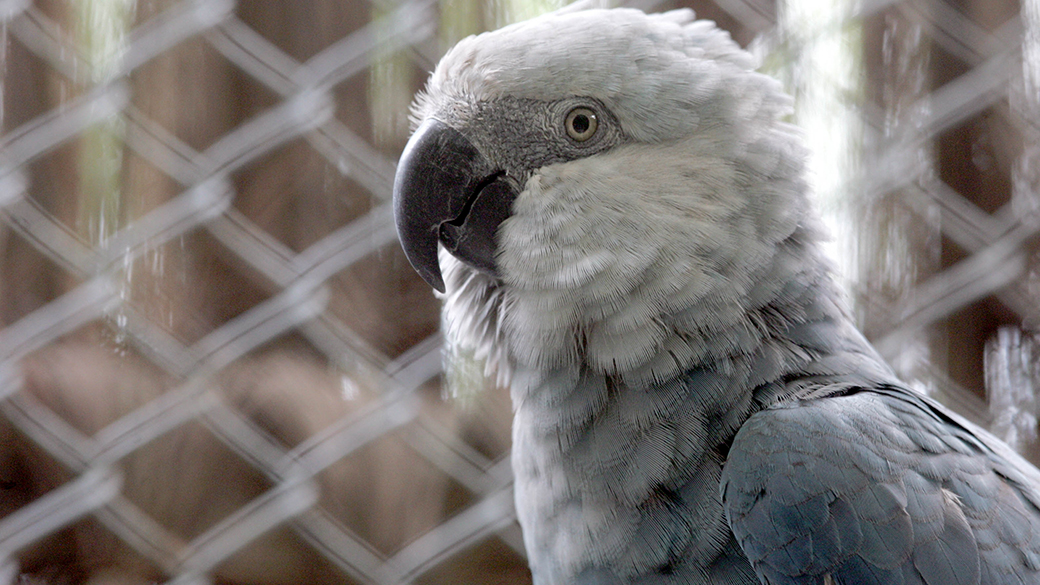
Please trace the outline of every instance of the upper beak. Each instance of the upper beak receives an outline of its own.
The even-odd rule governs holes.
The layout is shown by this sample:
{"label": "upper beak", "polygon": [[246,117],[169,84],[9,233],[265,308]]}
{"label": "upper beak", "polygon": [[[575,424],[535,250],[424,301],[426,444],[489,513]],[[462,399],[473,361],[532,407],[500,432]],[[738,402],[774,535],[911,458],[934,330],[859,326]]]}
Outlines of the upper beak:
{"label": "upper beak", "polygon": [[486,158],[463,134],[439,120],[429,118],[419,126],[404,148],[396,172],[393,193],[395,221],[402,246],[411,264],[424,280],[440,292],[445,290],[437,256],[438,240],[451,253],[471,266],[492,274],[497,274],[495,263],[496,242],[495,237],[499,225],[509,216],[517,191],[502,170],[492,167]]}

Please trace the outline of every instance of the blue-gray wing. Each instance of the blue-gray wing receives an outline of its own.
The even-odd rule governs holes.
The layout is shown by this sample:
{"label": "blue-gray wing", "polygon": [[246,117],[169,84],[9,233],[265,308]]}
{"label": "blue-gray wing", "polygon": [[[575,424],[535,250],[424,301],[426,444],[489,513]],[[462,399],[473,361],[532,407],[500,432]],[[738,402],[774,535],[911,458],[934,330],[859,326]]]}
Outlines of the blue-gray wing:
{"label": "blue-gray wing", "polygon": [[748,420],[735,437],[722,476],[722,495],[729,524],[763,584],[835,583],[847,585],[898,584],[959,585],[976,584],[995,585],[1040,583],[1040,473],[994,438],[927,399],[899,388],[886,388],[787,404],[757,413]]}

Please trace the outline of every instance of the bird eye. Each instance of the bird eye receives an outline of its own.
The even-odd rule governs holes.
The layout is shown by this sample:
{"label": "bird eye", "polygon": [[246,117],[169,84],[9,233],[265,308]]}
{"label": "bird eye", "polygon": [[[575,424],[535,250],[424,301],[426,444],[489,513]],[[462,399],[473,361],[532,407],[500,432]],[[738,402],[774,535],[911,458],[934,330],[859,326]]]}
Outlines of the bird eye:
{"label": "bird eye", "polygon": [[565,121],[565,125],[568,136],[572,139],[578,142],[585,142],[594,136],[598,127],[598,121],[596,113],[591,109],[584,107],[578,107],[571,110],[567,115]]}

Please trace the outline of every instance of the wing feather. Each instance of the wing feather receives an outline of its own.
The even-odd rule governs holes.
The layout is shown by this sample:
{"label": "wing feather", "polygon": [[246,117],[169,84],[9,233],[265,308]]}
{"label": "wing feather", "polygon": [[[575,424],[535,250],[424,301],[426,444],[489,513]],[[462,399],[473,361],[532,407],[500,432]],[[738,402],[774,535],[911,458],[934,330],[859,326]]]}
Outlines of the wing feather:
{"label": "wing feather", "polygon": [[1005,583],[1040,583],[1040,513],[1037,489],[1002,452],[990,448],[994,439],[930,401],[901,388],[884,388],[779,405],[756,414],[741,428],[731,447],[720,484],[728,522],[763,583],[784,584],[831,582],[843,585],[913,583],[932,585],[1001,585]]}

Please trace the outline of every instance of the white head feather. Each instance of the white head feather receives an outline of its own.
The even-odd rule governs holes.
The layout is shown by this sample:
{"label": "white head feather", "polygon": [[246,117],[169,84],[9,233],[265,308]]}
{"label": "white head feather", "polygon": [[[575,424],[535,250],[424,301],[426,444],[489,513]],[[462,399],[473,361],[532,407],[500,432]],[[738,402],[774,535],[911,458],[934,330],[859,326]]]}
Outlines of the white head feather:
{"label": "white head feather", "polygon": [[711,22],[695,20],[688,9],[652,15],[624,8],[549,15],[461,41],[443,58],[413,109],[416,118],[464,119],[475,104],[517,98],[549,102],[580,96],[595,98],[610,111],[624,139],[619,145],[594,155],[532,170],[498,234],[500,280],[475,271],[441,250],[441,266],[446,282],[444,324],[448,341],[476,354],[505,381],[512,367],[541,370],[577,365],[633,383],[664,379],[705,356],[697,337],[757,325],[743,322],[755,303],[766,303],[793,274],[816,270],[777,246],[799,230],[798,245],[811,245],[815,233],[804,225],[808,206],[802,177],[804,153],[794,129],[780,120],[791,104],[776,80],[753,71],[753,59]]}

